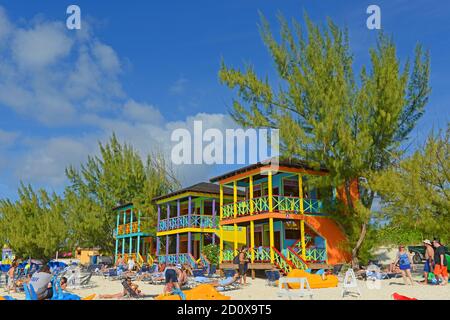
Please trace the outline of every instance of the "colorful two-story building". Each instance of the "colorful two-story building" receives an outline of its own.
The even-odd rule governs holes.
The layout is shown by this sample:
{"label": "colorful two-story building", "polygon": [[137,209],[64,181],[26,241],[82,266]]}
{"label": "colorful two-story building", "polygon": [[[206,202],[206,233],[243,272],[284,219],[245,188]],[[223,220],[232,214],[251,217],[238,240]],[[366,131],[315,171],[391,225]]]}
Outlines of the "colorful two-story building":
{"label": "colorful two-story building", "polygon": [[145,218],[142,216],[140,211],[135,209],[133,203],[129,203],[115,207],[113,210],[116,214],[116,228],[114,233],[115,241],[115,261],[120,258],[123,258],[125,262],[131,256],[139,266],[145,262],[152,263],[154,252],[152,235],[144,230],[142,223]]}
{"label": "colorful two-story building", "polygon": [[[241,227],[246,229],[246,242],[249,249],[248,257],[250,261],[249,266],[254,276],[255,270],[276,267],[286,274],[292,269],[319,268],[348,261],[349,255],[345,248],[346,237],[343,231],[333,217],[332,213],[325,212],[320,189],[309,187],[308,180],[314,176],[327,175],[327,169],[314,169],[299,161],[281,161],[277,167],[263,163],[257,163],[221,175],[209,181],[219,184],[219,206],[220,230],[231,227],[234,231]],[[233,241],[233,248],[228,247],[224,242],[220,240],[220,268],[232,268],[232,258],[237,254],[239,246],[237,241]],[[232,201],[229,201],[229,188],[233,189],[232,196]],[[239,197],[243,193],[245,197]]]}
{"label": "colorful two-story building", "polygon": [[[199,261],[208,264],[206,257],[202,253],[203,247],[209,244],[216,244],[221,243],[225,246],[232,246],[231,242],[242,245],[246,244],[246,234],[245,227],[240,227],[235,229],[225,228],[220,235],[219,224],[219,199],[226,203],[233,201],[233,189],[225,187],[219,193],[219,185],[203,182],[176,191],[171,193],[154,198],[153,202],[157,205],[158,215],[156,241],[156,255],[159,263],[173,263],[182,264],[187,263],[195,267]],[[236,197],[243,197],[245,193],[237,192]]]}

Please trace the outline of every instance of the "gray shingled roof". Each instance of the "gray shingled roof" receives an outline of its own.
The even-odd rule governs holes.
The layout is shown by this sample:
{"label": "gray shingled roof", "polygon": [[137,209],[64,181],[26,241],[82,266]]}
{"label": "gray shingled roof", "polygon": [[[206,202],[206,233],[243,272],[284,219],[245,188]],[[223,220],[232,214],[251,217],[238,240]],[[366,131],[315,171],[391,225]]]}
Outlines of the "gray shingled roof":
{"label": "gray shingled roof", "polygon": [[[205,193],[215,195],[219,195],[220,191],[220,188],[218,184],[210,183],[206,182],[202,182],[192,186],[181,189],[168,194],[156,197],[151,200],[156,201],[168,198],[177,195],[189,192],[194,192]],[[224,195],[233,195],[233,189],[229,187],[224,186],[223,191]],[[238,196],[242,196],[246,194],[238,189]]]}

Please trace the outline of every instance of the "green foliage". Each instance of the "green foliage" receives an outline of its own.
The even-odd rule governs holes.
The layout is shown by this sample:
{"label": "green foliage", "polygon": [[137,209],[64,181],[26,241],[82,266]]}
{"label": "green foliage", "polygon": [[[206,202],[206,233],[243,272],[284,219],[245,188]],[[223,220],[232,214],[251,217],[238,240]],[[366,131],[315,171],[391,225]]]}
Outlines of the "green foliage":
{"label": "green foliage", "polygon": [[67,211],[63,200],[55,194],[49,195],[46,191],[41,189],[34,191],[31,186],[26,186],[22,184],[18,191],[19,193],[19,200],[15,202],[4,200],[0,200],[0,232],[4,237],[9,246],[14,249],[15,253],[20,256],[46,259],[55,255],[56,251],[66,249],[67,245],[66,241],[68,234],[68,229],[65,221],[67,216]]}
{"label": "green foliage", "polygon": [[43,190],[34,191],[30,186],[26,187],[22,185],[19,191],[19,200],[14,203],[8,200],[0,200],[0,236],[21,257],[31,256],[35,258],[48,258],[54,256],[57,250],[72,250],[76,247],[99,247],[110,253],[114,245],[113,232],[115,228],[116,216],[113,207],[132,201],[136,208],[141,211],[143,219],[141,226],[146,231],[154,231],[156,223],[156,209],[150,201],[155,196],[169,192],[179,185],[161,154],[149,155],[145,164],[135,150],[127,144],[120,144],[114,134],[106,145],[100,144],[100,156],[90,156],[85,164],[78,170],[73,167],[67,168],[66,172],[69,182],[62,198],[55,194],[49,195]]}
{"label": "green foliage", "polygon": [[219,246],[211,244],[204,246],[202,252],[210,262],[213,265],[218,265],[219,263],[220,250]]}
{"label": "green foliage", "polygon": [[[306,35],[298,22],[294,21],[292,29],[284,18],[280,16],[280,41],[274,37],[266,20],[262,16],[261,36],[273,60],[277,74],[276,80],[258,76],[249,64],[244,71],[227,67],[223,62],[219,74],[220,82],[237,91],[237,98],[233,100],[232,117],[242,126],[279,128],[282,156],[307,161],[314,169],[324,165],[331,172],[320,184],[336,187],[344,186],[345,193],[350,200],[350,183],[355,180],[366,181],[370,173],[386,169],[392,165],[393,158],[401,153],[400,147],[423,113],[429,94],[429,54],[424,54],[420,46],[417,47],[413,67],[408,62],[402,67],[396,55],[396,49],[392,40],[380,33],[376,48],[370,49],[370,66],[362,68],[358,80],[353,70],[353,56],[351,52],[347,31],[342,31],[330,19],[324,28],[315,25],[306,15]],[[341,219],[353,248],[352,253],[354,262],[357,263],[357,256],[368,229],[374,195],[374,191],[360,183],[360,199],[346,202]]]}
{"label": "green foliage", "polygon": [[142,229],[151,232],[155,229],[157,212],[150,200],[155,196],[166,193],[179,186],[170,169],[166,164],[161,154],[156,154],[152,157],[149,155],[145,164],[131,145],[120,144],[114,134],[106,145],[99,144],[100,156],[90,156],[86,164],[81,165],[80,171],[70,166],[66,171],[70,184],[66,189],[65,196],[70,212],[68,223],[72,232],[71,237],[73,246],[98,246],[106,250],[112,250],[114,245],[113,233],[116,223],[116,216],[112,208],[132,201],[137,210],[141,210],[142,218]]}
{"label": "green foliage", "polygon": [[398,240],[408,240],[418,242],[426,238],[432,238],[437,235],[444,241],[450,241],[450,130],[448,124],[446,134],[430,135],[423,147],[419,147],[413,155],[400,161],[396,166],[372,176],[370,187],[382,196],[382,210],[385,220],[389,221],[389,226],[386,230],[386,234],[400,232],[406,238]]}

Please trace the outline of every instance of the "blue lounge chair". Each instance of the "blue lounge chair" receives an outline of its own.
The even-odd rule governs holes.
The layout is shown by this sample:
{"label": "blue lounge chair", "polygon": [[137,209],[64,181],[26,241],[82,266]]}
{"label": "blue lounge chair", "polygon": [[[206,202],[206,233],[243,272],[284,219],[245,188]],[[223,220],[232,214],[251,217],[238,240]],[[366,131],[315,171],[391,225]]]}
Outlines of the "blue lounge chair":
{"label": "blue lounge chair", "polygon": [[280,272],[277,270],[266,270],[265,273],[266,275],[267,285],[274,286],[276,283],[280,278]]}
{"label": "blue lounge chair", "polygon": [[34,289],[32,284],[28,284],[24,283],[23,286],[25,294],[26,301],[27,300],[38,300],[38,297]]}

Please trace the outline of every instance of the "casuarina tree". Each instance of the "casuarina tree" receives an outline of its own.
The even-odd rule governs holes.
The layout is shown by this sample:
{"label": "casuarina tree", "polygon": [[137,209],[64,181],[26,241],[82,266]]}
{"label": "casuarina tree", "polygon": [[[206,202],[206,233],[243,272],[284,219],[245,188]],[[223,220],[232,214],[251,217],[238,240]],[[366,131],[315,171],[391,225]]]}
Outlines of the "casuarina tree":
{"label": "casuarina tree", "polygon": [[[397,56],[396,47],[392,39],[380,33],[375,47],[369,50],[370,63],[358,71],[354,71],[354,58],[351,51],[348,33],[329,20],[325,26],[316,25],[305,15],[305,29],[295,19],[291,24],[280,14],[280,37],[274,36],[266,19],[261,16],[261,35],[273,61],[276,75],[272,78],[258,74],[250,64],[241,69],[227,66],[223,61],[219,73],[220,81],[235,91],[231,114],[238,123],[247,127],[260,127],[280,129],[280,150],[283,156],[305,161],[314,167],[325,166],[330,173],[323,183],[336,187],[343,186],[345,210],[340,210],[340,217],[348,235],[353,265],[358,266],[358,254],[369,229],[375,192],[365,184],[372,173],[388,169],[401,153],[403,144],[423,113],[430,92],[429,81],[429,57],[419,44],[416,48],[414,60],[402,64]],[[359,187],[359,198],[351,197],[351,186],[356,181]]]}

